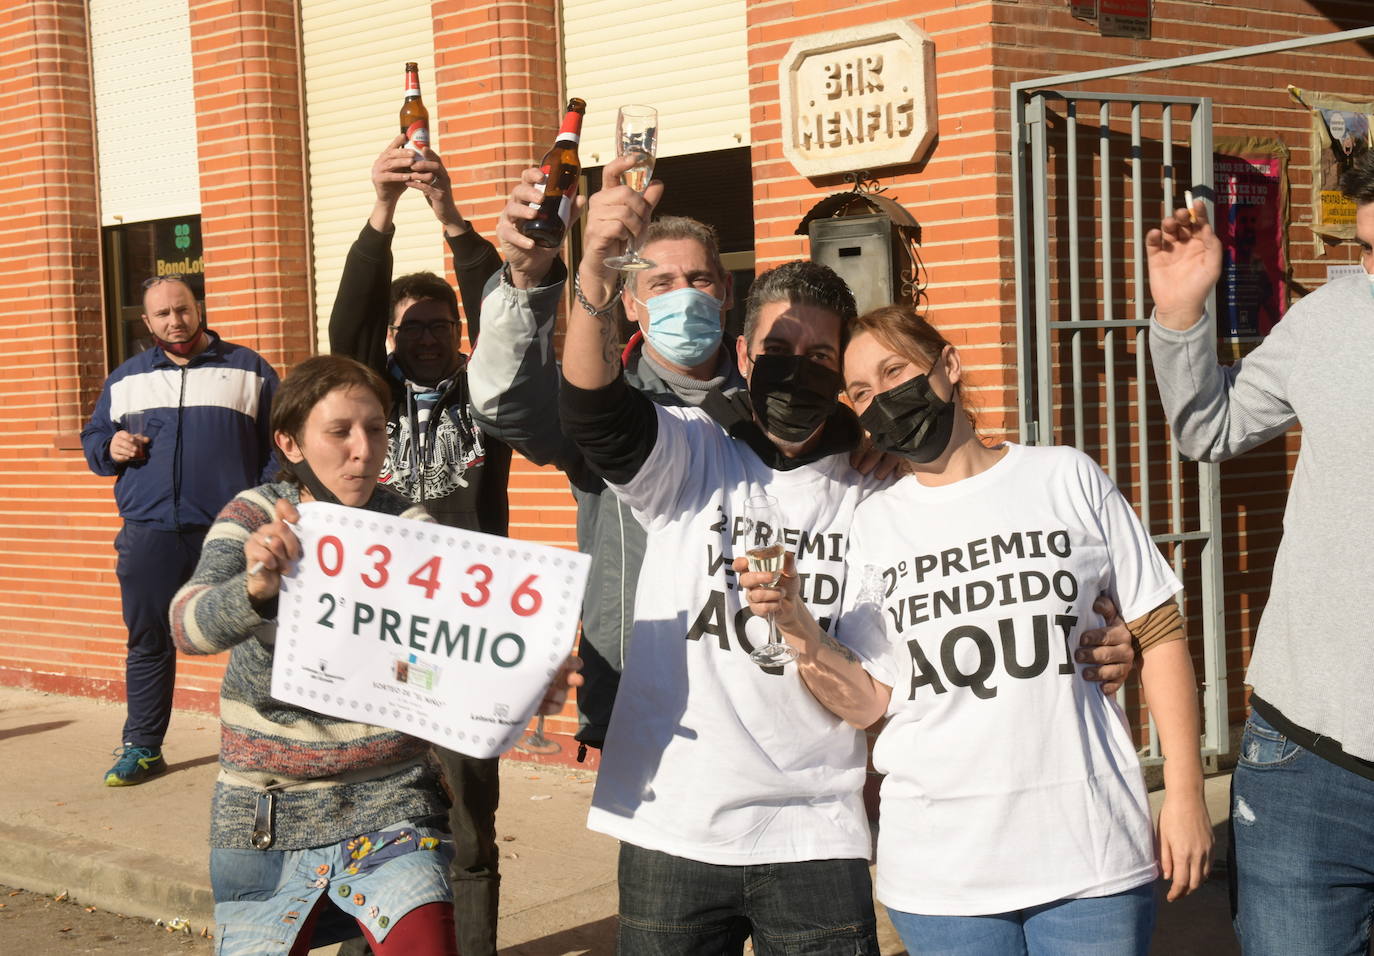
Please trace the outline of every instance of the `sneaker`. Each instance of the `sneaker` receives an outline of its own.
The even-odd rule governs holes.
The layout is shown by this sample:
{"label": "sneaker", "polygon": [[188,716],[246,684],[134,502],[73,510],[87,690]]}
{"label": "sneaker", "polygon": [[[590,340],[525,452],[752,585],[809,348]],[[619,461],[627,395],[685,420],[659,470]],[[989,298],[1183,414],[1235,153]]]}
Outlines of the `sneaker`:
{"label": "sneaker", "polygon": [[130,744],[126,744],[112,752],[119,758],[115,765],[107,772],[104,783],[108,786],[129,786],[138,784],[166,770],[166,765],[160,750]]}

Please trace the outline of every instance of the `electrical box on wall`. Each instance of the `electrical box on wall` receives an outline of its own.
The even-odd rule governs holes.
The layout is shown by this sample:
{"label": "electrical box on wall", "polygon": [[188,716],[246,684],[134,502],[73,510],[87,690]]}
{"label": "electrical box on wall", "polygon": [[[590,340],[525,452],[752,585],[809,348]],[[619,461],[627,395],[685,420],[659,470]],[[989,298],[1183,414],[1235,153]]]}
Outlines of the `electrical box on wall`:
{"label": "electrical box on wall", "polygon": [[883,213],[812,220],[808,225],[811,260],[829,267],[844,279],[853,293],[859,314],[894,303],[894,240],[892,220]]}

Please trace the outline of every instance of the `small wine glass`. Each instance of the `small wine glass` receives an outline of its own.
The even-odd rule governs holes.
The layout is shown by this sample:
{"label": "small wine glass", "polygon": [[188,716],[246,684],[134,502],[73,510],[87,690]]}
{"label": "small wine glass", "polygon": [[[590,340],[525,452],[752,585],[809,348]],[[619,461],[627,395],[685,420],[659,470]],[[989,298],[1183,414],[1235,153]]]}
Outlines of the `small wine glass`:
{"label": "small wine glass", "polygon": [[[756,495],[745,501],[744,512],[746,523],[746,555],[750,571],[771,572],[774,576],[771,586],[776,587],[780,580],[785,564],[785,545],[782,538],[783,530],[782,517],[777,499],[769,495]],[[798,651],[779,636],[773,614],[767,616],[769,631],[767,643],[750,652],[750,660],[762,667],[781,666],[796,659]]]}
{"label": "small wine glass", "polygon": [[[617,117],[616,139],[618,156],[633,155],[636,164],[623,174],[623,182],[642,194],[652,178],[655,162],[658,134],[658,110],[648,106],[628,105],[620,108]],[[655,263],[641,256],[632,239],[623,254],[605,259],[606,266],[621,271],[637,271],[653,267]]]}

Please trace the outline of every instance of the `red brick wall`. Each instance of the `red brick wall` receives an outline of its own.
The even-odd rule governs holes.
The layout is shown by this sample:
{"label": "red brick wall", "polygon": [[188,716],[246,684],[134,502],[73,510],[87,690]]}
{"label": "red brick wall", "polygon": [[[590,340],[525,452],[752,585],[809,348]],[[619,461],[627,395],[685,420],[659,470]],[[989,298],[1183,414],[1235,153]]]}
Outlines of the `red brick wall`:
{"label": "red brick wall", "polygon": [[[911,16],[911,3],[878,2],[849,5],[840,24],[826,0],[797,0],[791,3],[750,3],[748,21],[750,92],[758,269],[808,255],[807,238],[792,234],[805,214],[824,195],[849,188],[841,177],[801,178],[783,155],[778,66],[792,41],[823,31],[901,18],[926,31],[935,42],[939,113],[937,142],[925,165],[894,167],[875,171],[886,196],[904,205],[921,224],[923,240],[920,250],[929,278],[932,315],[975,366],[998,367],[1015,361],[1001,311],[1011,267],[1009,187],[999,189],[998,163],[994,104],[1004,96],[990,85],[995,54],[990,24],[991,2],[950,5],[924,16]],[[990,403],[987,425],[995,433],[1014,427],[1003,407],[1015,404],[998,400]],[[979,381],[992,386],[996,378],[986,375]]]}
{"label": "red brick wall", "polygon": [[201,189],[203,246],[206,263],[206,308],[215,329],[227,338],[252,346],[284,374],[291,364],[312,353],[313,329],[307,262],[308,240],[297,29],[293,5],[267,0],[190,0],[190,15]]}
{"label": "red brick wall", "polygon": [[[191,0],[190,23],[200,182],[207,321],[223,337],[258,350],[284,377],[292,364],[312,354],[313,335],[303,163],[301,98],[295,19],[292,7],[268,0]],[[219,686],[228,656],[198,657],[179,656],[175,706],[216,712]]]}
{"label": "red brick wall", "polygon": [[[1014,435],[1018,426],[1012,217],[1010,84],[1020,81],[1367,26],[1367,4],[1300,0],[1154,0],[1151,39],[1103,38],[1094,23],[1073,19],[1067,0],[997,0],[951,5],[916,16],[905,2],[874,2],[849,5],[840,24],[825,0],[749,4],[749,59],[759,268],[808,253],[806,239],[792,234],[803,215],[821,196],[847,187],[839,178],[802,179],[782,156],[777,65],[793,40],[815,32],[902,17],[930,34],[936,43],[939,114],[937,145],[927,164],[880,170],[880,183],[920,221],[923,232],[921,254],[929,277],[928,313],[972,364],[981,426],[990,436]],[[1307,211],[1311,183],[1307,111],[1292,102],[1284,88],[1289,83],[1358,101],[1374,100],[1368,48],[1350,43],[1089,85],[1095,90],[1213,97],[1216,136],[1275,135],[1289,145],[1292,188],[1289,237],[1295,289],[1322,283],[1327,263],[1356,261],[1352,243],[1315,249]],[[1294,435],[1222,467],[1228,671],[1232,719],[1243,714],[1243,669],[1266,594],[1299,436]],[[1157,514],[1161,513],[1162,477],[1151,475]],[[1132,474],[1120,475],[1127,496],[1136,497]],[[1227,350],[1240,355],[1252,345]]]}
{"label": "red brick wall", "polygon": [[99,273],[100,243],[85,5],[79,0],[32,0],[7,5],[0,15],[0,237],[0,333],[5,361],[0,366],[0,422],[5,438],[0,467],[0,682],[101,696],[110,693],[109,681],[122,677],[122,641],[111,547],[115,525],[110,515],[109,482],[89,475],[76,439],[105,372]]}
{"label": "red brick wall", "polygon": [[[96,165],[84,3],[47,0],[11,6],[0,18],[6,42],[0,53],[0,79],[6,100],[0,149],[4,151],[6,254],[1,263],[7,360],[0,372],[0,388],[6,390],[8,507],[0,527],[4,588],[0,681],[122,701],[125,639],[111,545],[119,524],[112,500],[112,480],[90,475],[74,439],[89,414],[105,374]],[[310,352],[311,340],[295,23],[289,5],[223,1],[190,4],[209,321],[217,331],[262,352],[281,371]],[[213,711],[225,659],[181,659],[175,705]],[[60,144],[62,175],[52,175],[53,144]],[[31,114],[39,101],[46,105],[41,122]]]}
{"label": "red brick wall", "polygon": [[[1188,0],[1154,0],[1151,39],[1102,38],[1093,24],[1072,19],[1065,4],[1042,0],[1036,3],[996,4],[994,34],[997,64],[993,74],[999,158],[1010,153],[1008,86],[1016,81],[1316,35],[1369,25],[1368,6],[1352,2],[1233,0],[1214,4]],[[1287,84],[1360,102],[1374,101],[1374,79],[1369,72],[1369,46],[1347,43],[1163,71],[1078,86],[1092,91],[1211,97],[1214,139],[1256,136],[1280,139],[1290,150],[1288,172],[1291,188],[1287,237],[1293,297],[1324,282],[1327,263],[1356,262],[1354,243],[1329,244],[1316,240],[1310,227],[1312,157],[1309,148],[1310,113],[1287,95]],[[1227,682],[1231,722],[1242,720],[1245,706],[1244,670],[1268,592],[1288,487],[1300,442],[1297,430],[1222,466],[1221,502]],[[1165,475],[1162,468],[1149,474],[1156,531],[1165,530],[1159,520],[1167,509]],[[1117,388],[1117,407],[1125,422],[1132,413],[1125,397],[1134,391],[1134,373]],[[1122,472],[1116,478],[1130,499],[1141,498],[1140,474]],[[1255,344],[1221,341],[1220,352],[1226,360],[1246,354]],[[1116,291],[1116,317],[1128,316],[1133,298],[1119,286]],[[999,159],[998,196],[1009,196],[1009,163]],[[1146,372],[1152,421],[1161,422],[1151,375]],[[1116,265],[1118,282],[1135,278],[1130,261]],[[1200,597],[1199,582],[1186,578],[1188,597]],[[1000,320],[1009,326],[1015,320],[1004,300]],[[1113,129],[1123,135],[1129,130],[1122,113]],[[1153,428],[1157,440],[1163,442],[1163,429]],[[1126,158],[1117,146],[1117,163]],[[1118,190],[1130,182],[1118,178]]]}

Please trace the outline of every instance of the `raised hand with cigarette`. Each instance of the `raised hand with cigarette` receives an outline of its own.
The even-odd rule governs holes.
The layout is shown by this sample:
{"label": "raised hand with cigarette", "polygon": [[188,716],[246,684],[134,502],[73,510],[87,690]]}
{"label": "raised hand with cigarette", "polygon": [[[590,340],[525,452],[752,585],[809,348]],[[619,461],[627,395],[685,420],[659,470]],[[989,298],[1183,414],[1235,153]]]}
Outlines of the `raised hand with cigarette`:
{"label": "raised hand with cigarette", "polygon": [[1193,199],[1189,191],[1187,206],[1178,209],[1145,237],[1150,288],[1157,318],[1162,325],[1180,331],[1190,328],[1202,317],[1207,296],[1220,277],[1222,254],[1222,246],[1209,221],[1205,203]]}
{"label": "raised hand with cigarette", "polygon": [[282,498],[275,501],[273,521],[257,529],[244,541],[244,552],[248,570],[246,581],[249,598],[255,605],[260,606],[280,594],[281,575],[301,554],[300,544],[291,527],[300,518],[297,509],[288,499]]}

